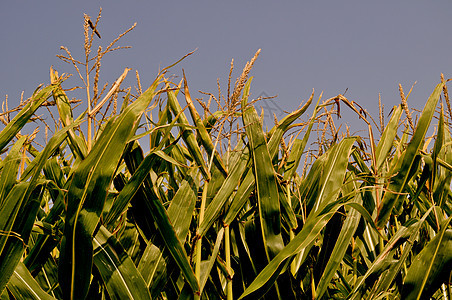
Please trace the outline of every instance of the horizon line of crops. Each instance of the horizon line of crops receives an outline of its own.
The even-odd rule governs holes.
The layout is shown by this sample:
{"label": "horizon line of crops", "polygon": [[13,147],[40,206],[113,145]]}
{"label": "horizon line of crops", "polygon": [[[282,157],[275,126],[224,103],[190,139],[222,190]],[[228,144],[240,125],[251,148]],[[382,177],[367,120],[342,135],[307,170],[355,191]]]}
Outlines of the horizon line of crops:
{"label": "horizon line of crops", "polygon": [[[305,299],[451,299],[452,241],[451,217],[452,141],[448,125],[452,115],[446,80],[443,75],[418,116],[412,116],[403,87],[399,86],[401,103],[392,108],[389,120],[385,124],[383,106],[380,101],[377,123],[363,107],[341,95],[324,100],[313,92],[300,108],[280,119],[268,132],[263,129],[262,117],[255,108],[258,99],[250,100],[251,70],[261,50],[246,64],[236,81],[232,85],[233,61],[230,68],[227,89],[218,89],[219,96],[207,92],[208,101],[198,100],[198,107],[191,98],[185,71],[179,83],[167,72],[192,53],[160,71],[147,90],[143,90],[138,71],[136,92],[121,87],[129,71],[127,67],[109,89],[107,84],[100,88],[101,59],[108,53],[120,49],[116,44],[133,26],[104,48],[92,52],[101,12],[95,21],[84,15],[84,59],[78,61],[66,47],[58,57],[75,67],[86,91],[86,101],[68,98],[73,89],[63,89],[62,84],[67,77],[50,68],[50,84],[37,90],[16,108],[9,109],[5,100],[0,118],[5,125],[0,134],[0,283],[1,299]],[[335,125],[334,116],[340,116],[341,107],[349,109],[367,125],[367,136],[355,136]],[[47,141],[41,148],[35,141],[38,129],[27,135],[20,134],[32,122],[43,122]],[[44,108],[54,123],[53,129],[37,111]],[[79,116],[74,116],[76,105],[87,106]],[[437,120],[434,135],[428,136],[433,120]]]}

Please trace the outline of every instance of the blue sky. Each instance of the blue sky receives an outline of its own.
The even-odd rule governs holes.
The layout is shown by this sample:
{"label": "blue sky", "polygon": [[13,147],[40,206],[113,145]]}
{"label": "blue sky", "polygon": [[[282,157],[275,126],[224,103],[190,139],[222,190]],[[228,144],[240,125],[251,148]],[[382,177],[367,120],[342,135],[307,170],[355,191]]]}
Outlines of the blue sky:
{"label": "blue sky", "polygon": [[[113,82],[127,66],[132,68],[128,85],[133,84],[134,69],[140,72],[143,85],[150,84],[160,68],[167,66],[195,48],[199,50],[171,71],[180,77],[184,67],[193,97],[202,97],[198,90],[217,93],[216,81],[218,77],[225,88],[231,59],[235,60],[235,77],[239,74],[244,65],[259,48],[263,50],[253,69],[252,97],[262,93],[279,96],[273,101],[284,110],[291,111],[297,108],[301,101],[307,99],[314,87],[317,97],[323,90],[325,99],[348,90],[345,96],[367,108],[372,114],[377,115],[379,92],[388,113],[392,106],[399,103],[398,84],[402,84],[407,92],[413,83],[418,81],[407,103],[420,109],[444,72],[446,78],[452,77],[452,17],[452,1],[433,1],[232,1],[30,1],[3,1],[0,12],[0,28],[2,40],[0,60],[0,97],[8,94],[10,107],[17,103],[23,89],[27,98],[40,83],[49,83],[49,68],[52,64],[60,73],[74,73],[72,66],[61,62],[55,55],[62,54],[59,46],[67,46],[76,58],[82,58],[83,30],[83,13],[87,13],[94,20],[101,6],[103,10],[99,30],[103,38],[94,42],[104,46],[137,21],[137,27],[120,41],[119,45],[130,45],[132,49],[118,51],[105,58],[102,65],[101,81]],[[75,75],[67,84],[82,85]],[[344,118],[343,122],[357,122]]]}

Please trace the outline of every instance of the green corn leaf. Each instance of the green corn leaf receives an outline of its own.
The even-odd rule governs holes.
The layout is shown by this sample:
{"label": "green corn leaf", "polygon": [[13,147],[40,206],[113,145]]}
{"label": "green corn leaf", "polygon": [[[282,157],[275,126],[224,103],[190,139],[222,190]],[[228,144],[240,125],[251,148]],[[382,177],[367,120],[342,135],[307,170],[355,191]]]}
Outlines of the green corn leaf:
{"label": "green corn leaf", "polygon": [[8,291],[5,289],[1,295],[0,293],[0,300],[8,300],[13,299],[12,297],[10,298]]}
{"label": "green corn leaf", "polygon": [[194,122],[196,126],[199,138],[202,144],[206,150],[209,158],[213,155],[213,161],[217,168],[220,170],[224,177],[227,177],[227,172],[222,160],[219,154],[215,149],[215,147],[208,132],[203,123],[195,107],[190,95],[184,72],[184,84],[185,98],[191,115]]}
{"label": "green corn leaf", "polygon": [[[174,124],[171,118],[172,118],[170,110],[168,103],[163,109],[159,108],[159,110],[158,114],[159,118],[157,124],[154,126],[157,128],[161,128],[167,124],[168,123]],[[150,143],[150,148],[152,149],[158,147],[161,143],[161,139],[163,135],[161,130],[151,130],[151,131],[149,135]],[[155,123],[150,120],[148,121],[150,122]]]}
{"label": "green corn leaf", "polygon": [[[59,242],[59,233],[63,231],[64,227],[64,224],[61,220],[51,227],[52,234],[43,234],[39,235],[36,241],[28,254],[23,261],[27,268],[34,274],[40,270],[50,258],[54,249],[58,246]],[[55,271],[57,271],[57,267],[55,267]]]}
{"label": "green corn leaf", "polygon": [[49,300],[56,299],[51,296],[42,290],[41,286],[39,285],[22,262],[19,262],[7,286],[8,291],[12,294],[15,299],[22,299],[45,300]]}
{"label": "green corn leaf", "polygon": [[[125,251],[135,264],[138,262],[143,252],[146,242],[140,238],[140,233],[135,224],[133,219],[125,217],[125,220],[121,220],[121,226],[119,232],[115,232],[114,230],[119,228],[114,228],[113,233]],[[109,198],[114,198],[111,194]]]}
{"label": "green corn leaf", "polygon": [[[323,169],[326,159],[326,155],[324,154],[315,161],[305,179],[300,183],[299,188],[300,189],[298,201],[293,201],[292,206],[294,207],[294,211],[298,211],[301,209],[305,209],[300,205],[306,205],[306,211],[311,212],[315,202],[317,198],[319,187],[319,183],[322,173]],[[291,271],[294,276],[298,270],[305,259],[308,252],[309,252],[309,247],[299,253],[294,257],[293,262],[291,266]],[[309,216],[316,213],[309,213],[308,216]]]}
{"label": "green corn leaf", "polygon": [[[439,206],[435,208],[436,211],[435,216],[437,224],[442,223],[446,220],[441,209],[442,204],[445,200],[445,193],[449,193],[448,192],[450,188],[451,178],[451,173],[444,169],[439,167],[438,158],[442,157],[447,159],[445,155],[451,156],[450,151],[450,144],[446,144],[446,137],[450,137],[450,135],[446,135],[446,126],[449,127],[445,124],[443,108],[441,105],[441,107],[438,125],[438,131],[433,148],[432,155],[431,153],[432,162],[431,166],[433,170],[431,175],[431,179],[429,188],[433,190],[433,197],[435,205],[439,204]],[[428,165],[426,164],[423,170],[428,170]],[[442,152],[441,150],[444,148]]]}
{"label": "green corn leaf", "polygon": [[389,122],[386,126],[383,132],[375,151],[376,155],[376,164],[377,170],[380,170],[382,166],[393,146],[393,143],[396,136],[400,118],[402,113],[402,109],[401,105],[393,108],[393,113]]}
{"label": "green corn leaf", "polygon": [[60,284],[66,297],[70,299],[85,297],[88,291],[91,271],[93,247],[91,239],[99,221],[100,215],[115,171],[121,158],[127,142],[134,134],[143,113],[155,95],[155,91],[163,75],[160,75],[153,83],[150,88],[131,104],[118,116],[109,120],[87,157],[75,169],[72,177],[67,199],[68,205],[64,234],[62,242],[59,264],[59,272]]}
{"label": "green corn leaf", "polygon": [[424,139],[435,111],[437,103],[443,88],[444,84],[438,84],[428,99],[411,140],[407,147],[405,154],[401,163],[400,169],[396,170],[398,172],[392,179],[383,197],[381,205],[378,210],[378,214],[376,222],[378,227],[383,227],[387,221],[395,204],[399,199],[405,188],[408,183],[410,172],[415,162],[415,159],[418,154],[423,144]]}
{"label": "green corn leaf", "polygon": [[58,74],[51,66],[50,71],[50,75],[51,83],[56,85],[56,86],[53,92],[53,97],[55,101],[58,111],[61,122],[66,126],[67,126],[73,122],[73,118],[72,109],[68,98],[66,94],[63,90],[61,86],[60,79],[58,78]]}
{"label": "green corn leaf", "polygon": [[296,229],[298,226],[295,212],[292,208],[291,204],[291,200],[287,194],[282,189],[287,187],[281,187],[278,183],[279,189],[279,196],[281,207],[281,215],[291,230],[292,229]]}
{"label": "green corn leaf", "polygon": [[447,283],[452,269],[452,230],[447,228],[452,219],[452,216],[442,224],[442,228],[438,234],[430,241],[414,259],[407,273],[402,290],[402,299],[426,299],[432,297],[433,293],[440,288],[442,283]]}
{"label": "green corn leaf", "polygon": [[184,179],[176,193],[172,199],[169,207],[167,211],[172,224],[179,240],[183,242],[186,238],[189,232],[189,228],[191,223],[196,203],[199,184],[198,180],[195,178],[198,176],[193,177],[189,175]]}
{"label": "green corn leaf", "polygon": [[[179,267],[193,291],[196,293],[199,288],[198,283],[185,251],[176,233],[176,228],[173,227],[172,222],[165,208],[162,204],[162,201],[154,188],[154,183],[149,178],[145,178],[144,184],[139,189],[136,199],[132,199],[132,209],[138,226],[143,226],[149,231],[145,235],[153,235],[155,231],[154,223],[171,255]],[[137,147],[132,151],[128,151],[125,156],[125,160],[130,173],[136,172],[138,166],[143,159],[141,148]],[[178,229],[178,233],[184,231]]]}
{"label": "green corn leaf", "polygon": [[[209,182],[207,192],[207,204],[209,204],[216,195],[226,179],[218,168],[213,168],[212,173],[212,180]],[[235,148],[231,151],[229,151],[224,155],[223,159],[227,162],[229,170],[235,165],[240,158],[244,149],[243,148],[243,143],[241,139],[240,139],[237,144]]]}
{"label": "green corn leaf", "polygon": [[[198,235],[203,236],[206,231],[213,223],[227,200],[233,191],[246,167],[248,159],[248,149],[245,149],[244,153],[239,160],[239,161],[233,168],[234,174],[230,174],[221,189],[216,193],[214,198],[206,210],[205,217],[199,229]],[[254,188],[254,178],[253,173],[249,170],[243,180],[234,198],[235,199],[229,209],[227,215],[223,221],[228,224],[233,220],[246,201],[248,196]],[[272,136],[269,142],[269,146],[270,152],[276,154],[281,137],[288,128],[290,124],[294,122],[299,116],[305,112],[311,102],[311,98],[301,109],[291,114],[280,122],[278,126],[274,128]]]}
{"label": "green corn leaf", "polygon": [[[344,180],[348,162],[352,147],[355,141],[355,138],[345,138],[338,144],[333,146],[329,151],[325,153],[327,160],[322,171],[322,176],[319,183],[320,187],[318,191],[316,202],[313,209],[317,211],[320,206],[326,201],[334,201],[337,197]],[[332,194],[336,195],[331,198]]]}
{"label": "green corn leaf", "polygon": [[12,188],[16,182],[17,174],[18,174],[19,166],[21,159],[21,155],[20,151],[24,144],[27,138],[26,136],[21,136],[11,149],[8,155],[3,162],[3,168],[0,177],[0,208],[4,202],[4,199]]}
{"label": "green corn leaf", "polygon": [[23,202],[23,198],[29,186],[29,182],[24,182],[14,185],[14,186],[6,198],[0,210],[0,232],[5,233],[0,235],[0,255],[2,254],[8,238],[11,233],[12,228],[19,212],[21,206]]}
{"label": "green corn leaf", "polygon": [[200,288],[201,292],[202,292],[207,282],[208,278],[216,260],[219,253],[220,247],[223,240],[224,232],[224,227],[223,227],[218,231],[216,241],[211,255],[205,268],[202,269],[200,283]]}
{"label": "green corn leaf", "polygon": [[[314,90],[310,97],[303,107],[291,113],[285,117],[274,127],[272,129],[269,133],[270,138],[268,142],[268,146],[271,158],[273,159],[277,153],[280,142],[285,132],[289,129],[290,125],[304,113],[310,105],[312,101],[314,94]],[[310,123],[309,129],[307,131],[305,135],[306,143],[309,136],[310,131],[313,123]],[[314,112],[314,116],[311,119],[312,122],[315,118],[317,107],[319,102],[318,100],[316,108]],[[250,78],[249,83],[251,82],[252,78]],[[245,96],[245,90],[244,93]]]}
{"label": "green corn leaf", "polygon": [[249,197],[254,190],[255,186],[254,176],[252,170],[248,169],[244,178],[240,183],[229,207],[228,208],[226,215],[223,220],[224,224],[230,225],[232,221],[236,218],[237,215],[242,209],[245,204],[249,199]]}
{"label": "green corn leaf", "polygon": [[39,209],[44,190],[44,186],[40,182],[34,184],[35,188],[30,192],[29,190],[31,183],[19,183],[13,188],[6,199],[4,204],[0,212],[0,232],[5,233],[0,236],[0,268],[3,272],[0,272],[0,292],[4,289],[9,280],[21,259],[24,252],[30,236],[35,219]]}
{"label": "green corn leaf", "polygon": [[199,286],[193,270],[190,265],[188,258],[182,245],[177,235],[176,230],[172,225],[167,212],[156,195],[152,193],[149,189],[146,189],[145,198],[146,196],[146,203],[152,216],[163,239],[167,248],[183,273],[193,292],[198,294],[199,290]]}
{"label": "green corn leaf", "polygon": [[[29,181],[34,183],[40,174],[40,170],[44,165],[44,172],[48,177],[47,179],[59,185],[60,189],[68,189],[69,184],[63,182],[64,178],[60,167],[56,163],[54,159],[48,160],[49,156],[63,143],[67,136],[67,131],[79,125],[82,121],[74,121],[71,125],[67,126],[58,132],[51,138],[43,151],[39,153],[35,159],[31,162],[22,175],[21,180],[25,182],[31,175],[32,179]],[[39,236],[39,237],[35,244],[31,249],[29,255],[25,258],[24,262],[26,265],[32,272],[44,264],[51,251],[57,244],[56,240],[49,236]],[[66,204],[63,202],[64,195],[61,190],[56,199],[55,199],[51,210],[44,221],[52,224],[59,220]]]}
{"label": "green corn leaf", "polygon": [[140,186],[148,175],[153,166],[160,163],[162,159],[167,161],[175,165],[179,165],[181,164],[160,150],[151,151],[149,155],[143,160],[126,185],[121,191],[114,201],[113,204],[104,220],[104,224],[109,224],[117,219],[127,207],[129,203],[137,191]]}
{"label": "green corn leaf", "polygon": [[7,145],[22,128],[29,120],[35,112],[41,105],[49,97],[52,92],[56,87],[55,85],[50,85],[34,93],[30,101],[5,127],[0,133],[0,152]]}
{"label": "green corn leaf", "polygon": [[47,189],[51,196],[53,204],[49,212],[42,221],[43,222],[53,225],[55,232],[53,235],[39,235],[33,246],[29,251],[23,262],[33,275],[43,265],[44,265],[50,256],[53,249],[58,245],[59,241],[56,236],[56,234],[60,228],[64,225],[61,219],[61,215],[63,212],[65,207],[64,198],[69,185],[66,180],[60,165],[59,165],[57,157],[53,157],[45,163],[43,170],[45,177],[49,182]]}
{"label": "green corn leaf", "polygon": [[[184,241],[187,237],[196,201],[197,186],[200,184],[196,180],[191,177],[187,176],[186,180],[184,180],[172,200],[167,212],[179,240]],[[156,297],[156,292],[160,291],[163,287],[163,283],[166,279],[167,271],[165,268],[167,266],[165,257],[168,256],[154,245],[151,244],[147,246],[142,258],[141,259],[138,268],[145,279],[147,284],[151,289],[152,295]]]}
{"label": "green corn leaf", "polygon": [[[150,240],[155,233],[156,229],[153,220],[149,217],[152,213],[149,207],[146,203],[151,196],[146,195],[146,186],[152,186],[151,178],[145,178],[143,185],[139,187],[131,201],[129,210],[135,221],[137,227],[146,240]],[[144,154],[141,148],[137,142],[133,142],[128,145],[123,157],[129,173],[134,174],[139,166],[144,161]],[[115,177],[114,184],[118,191],[122,191],[127,183],[125,175],[120,173]],[[153,189],[150,190],[152,197],[158,197]]]}
{"label": "green corn leaf", "polygon": [[[316,201],[318,193],[320,187],[319,183],[322,176],[324,167],[327,158],[325,153],[316,160],[314,162],[309,171],[309,172],[299,185],[300,193],[300,199],[293,204],[295,210],[300,203],[306,203],[306,211],[311,211],[313,206]],[[300,207],[297,208],[300,209]]]}
{"label": "green corn leaf", "polygon": [[[433,208],[430,208],[423,216],[420,220],[407,227],[402,226],[388,242],[385,246],[383,250],[378,256],[362,277],[356,282],[355,287],[350,293],[351,299],[361,299],[360,294],[357,290],[362,290],[366,288],[365,282],[368,277],[372,275],[379,275],[391,267],[390,272],[386,273],[389,279],[393,279],[397,273],[406,258],[406,254],[398,263],[394,262],[394,256],[395,252],[399,246],[408,240],[408,243],[413,243],[416,237],[419,233],[420,228]],[[384,284],[387,285],[389,281]],[[407,250],[409,254],[409,248]],[[408,247],[412,247],[412,245]]]}
{"label": "green corn leaf", "polygon": [[[224,234],[224,227],[221,227],[217,234],[216,240],[212,250],[211,256],[206,261],[202,261],[201,264],[200,289],[201,295],[208,280],[211,275],[212,268],[213,268],[216,262],[218,262],[218,257],[221,245],[222,245]],[[193,293],[192,295],[185,284],[180,294],[178,299],[193,299]],[[229,275],[232,277],[234,274]]]}
{"label": "green corn leaf", "polygon": [[[57,299],[62,299],[63,296],[58,284],[58,265],[56,261],[52,259],[48,259],[43,266],[41,270],[34,278],[38,282],[42,289],[53,297]],[[29,272],[33,275],[31,271]]]}
{"label": "green corn leaf", "polygon": [[205,213],[204,218],[198,230],[198,235],[203,236],[207,230],[211,227],[222,210],[226,202],[234,191],[241,177],[246,169],[249,158],[249,152],[247,148],[243,149],[240,157],[228,174],[228,176],[221,187],[218,191],[213,199],[206,209]]}
{"label": "green corn leaf", "polygon": [[[299,165],[300,160],[302,155],[303,155],[305,144],[303,140],[297,139],[293,142],[293,144],[291,150],[288,157],[287,162],[284,166],[285,167],[284,172],[284,180],[288,180],[293,177]],[[307,136],[309,132],[306,132]]]}
{"label": "green corn leaf", "polygon": [[156,298],[158,294],[164,287],[167,275],[167,268],[168,266],[161,250],[153,244],[149,244],[146,248],[140,260],[138,267],[137,267],[142,276],[151,292],[152,297]]}
{"label": "green corn leaf", "polygon": [[280,273],[287,265],[294,256],[298,253],[309,247],[313,244],[320,233],[325,226],[338,209],[343,205],[344,198],[331,203],[327,206],[322,206],[317,213],[310,214],[310,215],[302,229],[270,262],[258,275],[255,279],[246,289],[239,299],[254,299],[263,293],[273,285]]}
{"label": "green corn leaf", "polygon": [[[436,160],[439,155],[444,143],[445,135],[444,113],[442,107],[441,107],[438,125],[438,130],[433,148],[432,155],[433,164],[436,165],[437,164]],[[432,174],[436,176],[436,173]],[[434,181],[434,176],[433,178],[433,183]],[[434,169],[436,169],[435,165]]]}
{"label": "green corn leaf", "polygon": [[378,286],[373,290],[375,290],[374,294],[377,295],[382,293],[388,291],[402,268],[410,254],[412,254],[412,249],[415,243],[416,238],[418,238],[418,234],[420,226],[421,226],[428,215],[427,213],[416,225],[417,227],[412,232],[408,240],[403,247],[403,252],[399,259],[398,259],[397,263],[392,264],[388,271],[383,278],[383,279],[378,282]]}
{"label": "green corn leaf", "polygon": [[[68,130],[80,123],[74,122],[71,126],[67,126],[55,134],[49,141],[44,149],[28,166],[21,177],[21,182],[14,186],[6,198],[0,210],[0,230],[9,234],[4,235],[0,235],[0,264],[4,271],[0,275],[0,290],[2,290],[6,284],[7,280],[14,270],[23,253],[23,243],[27,241],[31,232],[32,227],[41,202],[43,182],[39,180],[42,168],[47,160],[55,151],[65,139]],[[19,234],[21,239],[15,238],[8,239],[11,231]],[[31,176],[27,182],[24,181]]]}
{"label": "green corn leaf", "polygon": [[270,261],[284,246],[281,234],[281,217],[279,203],[279,196],[275,173],[270,155],[258,115],[254,107],[247,106],[250,85],[252,78],[250,78],[244,88],[242,101],[243,121],[248,139],[252,160],[253,158],[253,171],[255,179],[259,209],[259,215],[261,223],[261,228],[267,257]]}
{"label": "green corn leaf", "polygon": [[109,295],[111,299],[152,299],[145,282],[140,273],[135,266],[132,260],[127,254],[119,242],[105,227],[101,226],[99,230],[93,239],[94,251],[94,262],[106,286]]}
{"label": "green corn leaf", "polygon": [[[182,137],[185,142],[190,153],[198,166],[199,166],[202,173],[206,180],[210,180],[211,176],[207,168],[205,161],[203,157],[199,146],[197,142],[196,143],[196,138],[191,130],[186,130],[183,126],[180,130],[182,131]],[[168,97],[168,103],[170,107],[173,114],[179,118],[179,122],[183,125],[189,125],[188,120],[182,110],[174,92],[168,89],[167,93]]]}
{"label": "green corn leaf", "polygon": [[[308,127],[306,131],[302,140],[296,139],[289,154],[288,160],[284,167],[284,180],[289,180],[295,173],[299,165],[299,163],[309,139],[311,131],[319,109],[319,104],[321,97],[319,97],[314,110],[313,114],[310,119]],[[314,94],[313,92],[307,104],[311,102]]]}
{"label": "green corn leaf", "polygon": [[55,152],[65,140],[67,136],[67,132],[77,126],[81,124],[82,120],[71,123],[73,124],[65,127],[53,135],[47,144],[43,151],[41,151],[31,163],[27,167],[20,177],[20,181],[27,181],[31,176],[30,182],[34,182],[40,175],[41,170],[50,156],[54,154]]}
{"label": "green corn leaf", "polygon": [[[349,211],[341,229],[335,245],[333,251],[332,251],[324,270],[316,289],[316,297],[321,298],[325,292],[331,280],[339,267],[342,260],[349,246],[351,240],[358,226],[360,219],[360,215],[359,211],[353,209]],[[355,198],[356,204],[359,204],[362,200],[359,194]]]}
{"label": "green corn leaf", "polygon": [[[241,175],[239,171],[235,175],[230,177],[229,187],[225,190],[233,191],[235,185],[234,181],[238,182],[240,177],[244,178],[240,182],[240,184],[224,219],[223,220],[224,224],[230,224],[242,208],[248,199],[249,196],[254,189],[255,183],[255,179],[252,170],[246,166],[248,158],[242,157],[240,165],[249,169],[245,169],[245,176]],[[292,113],[279,122],[277,126],[272,129],[272,134],[268,144],[269,153],[273,156],[277,154],[279,144],[282,137],[285,132],[294,121],[304,113],[310,104],[312,99],[312,95],[308,102],[299,110]],[[209,227],[213,224],[214,220],[218,215],[222,208],[224,203],[231,194],[229,193],[226,198],[219,190],[215,197],[218,201],[221,197],[223,199],[214,205],[209,205],[206,211],[206,217],[200,227],[199,234],[202,236]],[[244,152],[249,158],[248,150],[246,147]],[[214,214],[213,210],[217,210]]]}
{"label": "green corn leaf", "polygon": [[[55,101],[58,110],[59,116],[63,126],[68,126],[74,122],[73,118],[72,109],[68,98],[66,94],[63,90],[60,82],[58,78],[58,73],[51,68],[50,71],[51,83],[57,85],[53,91],[53,98]],[[72,151],[76,157],[80,157],[80,159],[84,159],[88,152],[86,143],[84,139],[76,135],[73,129],[68,131],[69,141],[69,145]]]}
{"label": "green corn leaf", "polygon": [[433,198],[437,202],[439,207],[444,208],[444,206],[447,202],[450,189],[450,185],[452,176],[452,172],[451,168],[442,167],[441,162],[446,162],[446,164],[452,163],[452,141],[450,133],[447,127],[447,124],[444,120],[443,110],[442,109],[438,126],[438,136],[436,141],[435,139],[435,145],[436,147],[437,140],[440,139],[439,134],[439,130],[441,126],[443,132],[442,136],[442,140],[441,147],[435,156],[432,155],[433,160],[434,164],[434,169],[439,168],[437,173],[437,177],[433,180],[434,184],[434,189]]}

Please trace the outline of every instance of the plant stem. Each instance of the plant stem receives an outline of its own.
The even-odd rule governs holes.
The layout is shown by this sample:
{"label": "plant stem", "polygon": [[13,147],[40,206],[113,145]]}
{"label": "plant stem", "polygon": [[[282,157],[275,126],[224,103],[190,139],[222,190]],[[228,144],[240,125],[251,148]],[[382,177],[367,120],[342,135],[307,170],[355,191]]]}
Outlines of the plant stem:
{"label": "plant stem", "polygon": [[[196,258],[195,267],[195,275],[199,283],[201,279],[201,265],[202,243],[202,238],[199,238],[196,243],[196,255],[195,260]],[[208,181],[205,181],[202,194],[200,210],[199,215],[199,221],[198,226],[200,226],[203,220],[206,203],[207,192],[208,188]]]}
{"label": "plant stem", "polygon": [[[226,265],[228,272],[230,274],[232,274],[231,264],[230,245],[230,227],[226,225],[225,230],[225,247]],[[226,291],[227,298],[228,300],[232,300],[233,299],[232,278],[228,275],[227,279],[226,277],[227,282]]]}
{"label": "plant stem", "polygon": [[89,69],[89,51],[88,53],[86,48],[85,51],[85,55],[86,59],[85,63],[86,81],[86,89],[88,108],[87,122],[88,120],[87,128],[88,132],[87,141],[87,145],[88,153],[90,152],[91,148],[92,128],[92,122],[91,109],[92,107],[90,95],[90,90]]}

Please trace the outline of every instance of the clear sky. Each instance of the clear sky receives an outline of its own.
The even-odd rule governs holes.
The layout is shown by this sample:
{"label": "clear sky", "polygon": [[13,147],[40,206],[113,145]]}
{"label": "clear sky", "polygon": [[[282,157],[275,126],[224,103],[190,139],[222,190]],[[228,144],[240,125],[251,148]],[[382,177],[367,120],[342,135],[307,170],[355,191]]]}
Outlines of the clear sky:
{"label": "clear sky", "polygon": [[[361,104],[377,116],[379,92],[387,110],[399,103],[398,84],[402,84],[407,92],[413,83],[418,81],[408,103],[418,108],[422,108],[428,96],[439,81],[441,72],[448,78],[452,77],[452,1],[207,1],[2,1],[0,12],[1,51],[0,60],[0,96],[9,95],[10,107],[19,101],[21,90],[28,98],[40,83],[49,84],[49,68],[52,64],[60,73],[74,73],[72,66],[61,62],[55,55],[62,54],[59,46],[67,46],[76,58],[83,59],[83,12],[95,19],[100,6],[103,10],[99,28],[102,39],[94,41],[104,46],[137,21],[137,27],[122,39],[119,45],[131,45],[132,49],[119,51],[107,57],[103,63],[102,82],[113,82],[127,66],[140,72],[143,85],[149,85],[155,77],[159,69],[173,63],[185,54],[197,48],[196,52],[171,71],[180,76],[184,67],[193,97],[201,97],[197,90],[216,92],[217,77],[224,85],[228,75],[230,62],[234,57],[237,77],[245,64],[259,48],[263,50],[253,70],[252,96],[258,97],[261,93],[278,96],[275,101],[281,109],[292,111],[315,90],[317,96],[324,90],[324,98],[332,97],[347,90],[346,97]],[[81,85],[75,75],[70,83]],[[134,71],[128,74],[132,85]]]}

